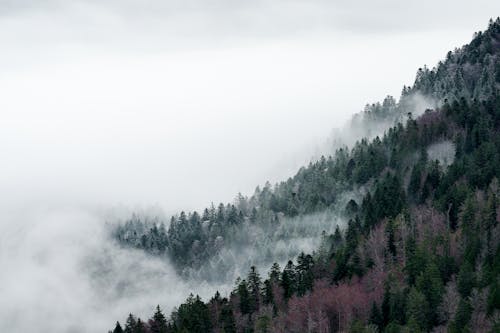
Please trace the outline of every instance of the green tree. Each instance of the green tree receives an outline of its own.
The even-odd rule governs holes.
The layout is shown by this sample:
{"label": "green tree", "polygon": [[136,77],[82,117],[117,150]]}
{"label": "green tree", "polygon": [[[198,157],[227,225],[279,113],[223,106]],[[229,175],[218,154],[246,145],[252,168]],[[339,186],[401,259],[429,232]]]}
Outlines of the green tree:
{"label": "green tree", "polygon": [[258,311],[260,303],[261,297],[261,289],[262,282],[259,274],[255,266],[251,266],[250,270],[248,274],[248,281],[249,303],[249,312],[252,313]]}
{"label": "green tree", "polygon": [[132,314],[129,314],[128,318],[127,316],[126,324],[124,329],[124,333],[135,333],[136,328],[137,324],[137,320],[135,318]]}
{"label": "green tree", "polygon": [[417,246],[415,238],[411,234],[407,239],[405,248],[406,264],[404,268],[407,278],[409,285],[413,285],[415,282],[417,277],[422,270],[426,264],[426,254],[421,248]]}
{"label": "green tree", "polygon": [[372,305],[370,312],[369,323],[373,324],[377,327],[379,331],[383,331],[382,330],[384,326],[384,319],[382,313],[381,313],[379,308],[375,302],[373,302]]}
{"label": "green tree", "polygon": [[136,324],[135,329],[132,331],[135,333],[146,333],[146,328],[144,324],[140,318],[138,318]]}
{"label": "green tree", "polygon": [[435,311],[440,303],[444,292],[444,287],[439,270],[437,266],[433,260],[429,260],[429,262],[426,266],[425,270],[417,277],[416,284],[417,289],[424,294],[427,301],[429,307],[428,309],[429,311],[426,316],[428,321],[431,326],[437,323],[437,312]]}
{"label": "green tree", "polygon": [[456,328],[463,329],[465,328],[470,320],[472,312],[472,307],[469,301],[464,299],[465,298],[461,298],[458,307],[453,324]]}
{"label": "green tree", "polygon": [[236,333],[236,326],[233,313],[230,305],[229,304],[225,304],[221,309],[220,320],[222,324],[223,332],[226,333]]}
{"label": "green tree", "polygon": [[247,314],[251,313],[252,308],[251,304],[250,295],[248,289],[248,285],[246,281],[247,280],[241,280],[237,287],[237,292],[239,299],[240,310],[242,314]]}
{"label": "green tree", "polygon": [[270,331],[271,327],[271,320],[268,315],[264,315],[258,317],[255,324],[255,333],[267,333],[272,331]]}
{"label": "green tree", "polygon": [[430,310],[429,305],[424,294],[420,292],[415,288],[411,288],[408,297],[407,314],[407,318],[408,322],[413,321],[417,324],[420,329],[425,331],[428,327],[428,318],[427,316]]}
{"label": "green tree", "polygon": [[417,163],[412,169],[412,171],[410,177],[410,181],[408,187],[408,191],[410,198],[411,198],[416,202],[420,202],[421,183],[422,173],[422,168],[421,164]]}
{"label": "green tree", "polygon": [[312,270],[314,264],[313,259],[311,255],[305,255],[302,251],[299,255],[297,259],[296,273],[297,281],[297,292],[299,296],[304,295],[307,291],[312,290],[314,277]]}
{"label": "green tree", "polygon": [[152,333],[166,333],[168,328],[167,321],[159,306],[160,305],[157,305],[156,310],[154,314],[150,325],[150,329]]}
{"label": "green tree", "polygon": [[122,333],[124,332],[119,322],[117,321],[116,325],[113,331],[113,333]]}
{"label": "green tree", "polygon": [[387,248],[389,253],[391,257],[391,259],[396,257],[397,253],[397,250],[395,242],[395,233],[396,229],[394,220],[390,219],[387,223],[386,225],[387,241]]}
{"label": "green tree", "polygon": [[473,271],[472,266],[467,260],[461,266],[458,276],[457,283],[457,288],[462,297],[467,297],[471,294],[472,289],[475,285],[475,275]]}
{"label": "green tree", "polygon": [[211,328],[211,323],[208,306],[202,301],[198,295],[195,297],[191,294],[186,301],[186,302],[180,305],[179,308],[174,316],[176,325],[181,332],[185,330],[190,333],[200,333],[209,332]]}
{"label": "green tree", "polygon": [[284,293],[285,298],[288,299],[295,293],[296,289],[296,280],[295,269],[292,261],[288,261],[288,262],[283,271],[281,278],[281,286],[283,287]]}

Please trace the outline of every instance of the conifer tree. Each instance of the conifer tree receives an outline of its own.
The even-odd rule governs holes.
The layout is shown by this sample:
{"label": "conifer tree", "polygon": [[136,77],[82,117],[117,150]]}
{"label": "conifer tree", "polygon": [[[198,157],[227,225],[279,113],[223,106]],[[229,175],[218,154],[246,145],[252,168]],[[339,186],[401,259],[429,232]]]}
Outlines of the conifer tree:
{"label": "conifer tree", "polygon": [[167,321],[159,306],[160,305],[157,305],[156,310],[153,316],[151,325],[150,329],[152,333],[166,333],[168,328],[167,323]]}
{"label": "conifer tree", "polygon": [[128,319],[127,317],[126,324],[124,329],[124,333],[135,333],[137,322],[135,318],[132,314],[129,314]]}
{"label": "conifer tree", "polygon": [[296,283],[295,268],[292,261],[288,261],[288,262],[283,271],[281,278],[281,286],[283,287],[284,293],[285,298],[288,299],[295,293],[296,289]]}
{"label": "conifer tree", "polygon": [[113,333],[122,333],[124,332],[119,322],[117,321],[116,325],[113,331]]}
{"label": "conifer tree", "polygon": [[259,274],[255,266],[251,266],[247,279],[248,279],[249,304],[249,312],[252,313],[258,311],[260,303],[261,297],[261,288],[262,282]]}

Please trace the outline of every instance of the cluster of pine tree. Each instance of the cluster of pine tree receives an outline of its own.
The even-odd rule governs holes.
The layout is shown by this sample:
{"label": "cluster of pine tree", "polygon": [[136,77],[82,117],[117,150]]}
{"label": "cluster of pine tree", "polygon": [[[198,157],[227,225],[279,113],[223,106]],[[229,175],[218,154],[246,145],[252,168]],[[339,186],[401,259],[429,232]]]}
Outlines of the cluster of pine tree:
{"label": "cluster of pine tree", "polygon": [[[171,218],[167,228],[165,222],[157,219],[142,218],[136,215],[114,229],[114,237],[120,244],[141,249],[153,255],[168,256],[176,264],[180,271],[187,267],[198,267],[207,260],[217,254],[220,249],[233,243],[242,244],[241,234],[245,227],[250,225],[259,228],[261,234],[272,235],[279,231],[280,222],[284,217],[291,218],[329,210],[336,211],[339,200],[345,193],[365,185],[391,163],[398,163],[388,157],[398,158],[394,152],[387,152],[388,143],[377,137],[371,142],[365,138],[355,145],[353,149],[339,148],[334,155],[327,158],[322,156],[319,160],[300,169],[295,176],[273,186],[268,182],[262,187],[257,187],[254,194],[248,197],[238,194],[233,203],[214,205],[203,210],[202,214],[195,211],[188,213],[183,212]],[[380,113],[377,105],[364,111],[363,118],[370,121],[383,120],[390,116],[392,120],[397,120],[407,106],[402,103],[393,108],[385,109],[392,97],[387,97],[383,109],[392,114]],[[428,135],[427,144],[437,137],[445,137],[439,129]],[[403,127],[400,122],[399,127],[390,131],[402,131]],[[407,150],[396,153],[403,155],[409,155]]]}
{"label": "cluster of pine tree", "polygon": [[[290,216],[305,214],[324,209],[333,204],[338,193],[363,184],[370,189],[362,199],[348,201],[345,211],[349,219],[346,230],[336,229],[332,235],[324,235],[321,246],[311,255],[301,254],[295,264],[291,261],[282,269],[275,263],[263,282],[254,266],[244,280],[239,279],[231,294],[222,299],[218,293],[206,303],[192,295],[165,321],[161,331],[156,330],[155,317],[146,324],[130,315],[127,321],[128,332],[428,332],[500,332],[500,226],[499,222],[500,134],[500,19],[490,22],[488,31],[477,33],[470,44],[452,52],[433,70],[418,70],[415,86],[403,89],[403,96],[417,92],[434,96],[443,102],[442,106],[392,127],[383,137],[358,142],[351,150],[341,149],[332,157],[322,159],[301,170],[286,182],[260,190],[242,206],[219,206],[219,212],[206,210],[206,216],[193,218],[194,213],[174,218],[168,231],[158,229],[154,233],[167,235],[165,246],[170,252],[175,246],[173,235],[185,232],[193,238],[182,245],[192,248],[192,240],[211,242],[209,230],[215,223],[223,234],[226,225],[234,226],[269,216],[268,224],[279,221],[279,213]],[[443,141],[452,142],[455,150],[453,163],[446,166],[429,156],[429,147]]]}

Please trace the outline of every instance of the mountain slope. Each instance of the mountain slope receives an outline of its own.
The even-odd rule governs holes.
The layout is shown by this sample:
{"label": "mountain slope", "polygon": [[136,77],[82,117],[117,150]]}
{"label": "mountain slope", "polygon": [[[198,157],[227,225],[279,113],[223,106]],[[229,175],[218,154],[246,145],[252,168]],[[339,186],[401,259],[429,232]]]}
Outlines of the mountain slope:
{"label": "mountain slope", "polygon": [[[128,318],[126,328],[130,330],[160,332],[376,332],[425,332],[497,332],[500,328],[500,230],[498,214],[500,159],[500,19],[491,21],[487,31],[476,34],[471,43],[448,54],[446,60],[432,70],[425,68],[418,71],[414,86],[404,88],[399,102],[387,99],[384,103],[367,108],[361,116],[365,122],[389,119],[398,123],[383,135],[372,140],[362,139],[351,149],[342,147],[331,157],[323,158],[299,170],[295,176],[274,186],[267,184],[248,199],[240,195],[235,204],[208,208],[202,213],[180,214],[172,219],[169,228],[136,218],[115,230],[116,239],[124,245],[137,247],[155,254],[171,256],[181,271],[192,269],[199,272],[207,263],[222,262],[224,268],[224,253],[243,241],[244,248],[254,248],[281,240],[293,245],[303,232],[310,237],[324,229],[320,244],[308,254],[299,253],[296,263],[286,260],[283,270],[275,263],[263,282],[257,271],[267,260],[249,260],[248,275],[242,280],[238,278],[234,291],[224,299],[218,293],[207,303],[192,295],[166,320],[159,309],[147,325],[138,323],[132,315]],[[439,100],[440,107],[415,115],[409,102],[418,95]]]}

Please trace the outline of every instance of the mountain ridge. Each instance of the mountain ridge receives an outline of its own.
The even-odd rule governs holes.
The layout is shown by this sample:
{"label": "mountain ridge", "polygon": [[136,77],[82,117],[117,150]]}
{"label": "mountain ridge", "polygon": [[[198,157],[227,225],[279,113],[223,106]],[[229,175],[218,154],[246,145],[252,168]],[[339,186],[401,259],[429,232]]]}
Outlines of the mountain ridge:
{"label": "mountain ridge", "polygon": [[[298,255],[297,264],[289,259],[283,270],[275,263],[263,282],[257,268],[267,261],[250,262],[247,278],[238,280],[232,293],[224,298],[218,293],[205,304],[199,297],[190,296],[167,320],[158,308],[152,319],[145,325],[130,314],[124,330],[143,332],[332,332],[340,331],[361,332],[443,332],[493,332],[499,329],[500,291],[499,283],[500,259],[498,207],[500,159],[500,19],[491,20],[487,30],[476,34],[470,43],[448,54],[445,61],[430,70],[426,67],[419,69],[413,87],[404,87],[398,103],[392,97],[366,107],[356,121],[363,126],[379,122],[394,123],[381,137],[360,140],[352,148],[340,147],[333,156],[325,157],[300,169],[295,176],[273,186],[267,183],[248,198],[238,195],[236,203],[209,207],[200,214],[182,212],[170,220],[170,227],[137,219],[115,229],[114,236],[120,244],[142,249],[154,255],[168,255],[183,274],[203,272],[204,264],[224,261],[224,251],[236,244],[250,249],[267,246],[280,240],[292,244],[299,239],[292,234],[312,235],[325,226],[330,230],[318,236],[321,242],[311,254],[285,252],[292,258]],[[441,107],[414,116],[411,99],[418,94],[439,100]],[[287,223],[320,212],[328,212],[325,220],[309,231],[296,230],[301,224]],[[433,158],[437,148],[454,157],[447,165]],[[248,235],[269,239],[267,243],[250,241]],[[231,265],[230,261],[215,267],[216,272]],[[113,332],[120,332],[121,325],[117,324]],[[314,217],[308,225],[314,225]]]}

